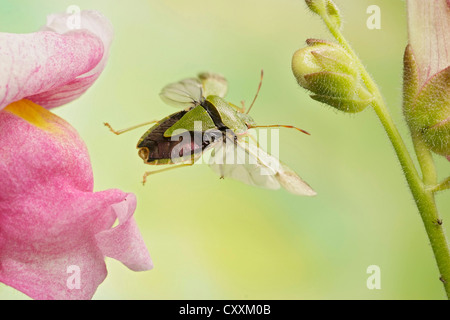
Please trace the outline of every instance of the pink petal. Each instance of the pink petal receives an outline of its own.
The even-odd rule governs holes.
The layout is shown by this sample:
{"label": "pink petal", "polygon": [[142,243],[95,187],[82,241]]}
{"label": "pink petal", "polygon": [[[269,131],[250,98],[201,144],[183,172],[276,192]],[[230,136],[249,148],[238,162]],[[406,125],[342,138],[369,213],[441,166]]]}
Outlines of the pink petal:
{"label": "pink petal", "polygon": [[414,52],[418,67],[419,79],[419,86],[422,86],[429,78],[450,65],[450,2],[447,0],[435,0],[431,1],[417,0],[407,0],[408,16],[408,28],[409,42]]}
{"label": "pink petal", "polygon": [[[104,261],[105,253],[97,241],[97,231],[108,230],[113,224],[116,216],[112,212],[116,210],[115,206],[124,207],[131,205],[131,215],[135,205],[134,195],[124,193],[119,190],[111,190],[95,193],[82,193],[71,190],[64,190],[57,193],[48,191],[46,195],[29,194],[25,197],[0,202],[0,222],[2,226],[0,237],[2,245],[0,252],[1,267],[0,272],[0,281],[17,289],[36,299],[90,299],[106,276],[106,267]],[[139,247],[143,252],[137,250],[130,252],[146,258],[146,264],[142,265],[142,270],[151,270],[151,260],[138,231],[133,239],[124,239],[129,241],[128,248]],[[70,276],[68,272],[73,265],[80,270],[80,288],[70,288],[67,284]],[[104,245],[112,247],[116,244],[104,242]],[[134,223],[132,216],[127,219]],[[125,241],[121,244],[125,248]]]}
{"label": "pink petal", "polygon": [[113,205],[112,207],[116,214],[119,221],[119,225],[112,229],[109,229],[96,234],[98,245],[102,251],[106,256],[111,257],[122,262],[130,269],[136,271],[141,271],[153,269],[153,264],[147,250],[144,242],[142,239],[136,223],[132,216],[136,206],[136,199],[134,195],[129,195],[123,202]]}
{"label": "pink petal", "polygon": [[[62,189],[69,187],[82,191],[93,191],[93,176],[87,148],[75,130],[64,120],[43,109],[46,113],[49,128],[45,131],[29,123],[12,113],[5,110],[0,112],[0,178],[2,182],[0,186],[0,200],[5,199],[29,192],[44,193],[49,186]],[[23,108],[33,109],[33,104],[28,101]]]}
{"label": "pink petal", "polygon": [[[153,266],[150,257],[133,218],[136,202],[135,196],[115,189],[94,193],[92,173],[87,149],[76,131],[66,122],[49,111],[28,101],[20,101],[10,105],[0,113],[0,217],[0,282],[12,286],[36,299],[89,299],[106,276],[105,255],[118,259],[134,270],[148,270]],[[80,269],[80,287],[75,289],[68,286],[69,270],[72,265]],[[111,229],[117,218],[120,225]]]}
{"label": "pink petal", "polygon": [[[18,245],[12,241],[6,244],[8,250],[3,250],[0,256],[1,262],[0,281],[22,292],[35,299],[91,299],[97,288],[103,281],[107,274],[104,258],[102,254],[87,242],[58,254],[50,254],[47,252],[40,252],[34,249],[30,244],[26,245]],[[79,271],[79,287],[69,287],[68,282],[75,266]],[[21,253],[16,255],[11,255],[15,252]]]}
{"label": "pink petal", "polygon": [[0,109],[15,101],[27,98],[47,108],[52,108],[69,102],[77,98],[89,88],[98,77],[104,68],[107,60],[109,48],[112,37],[112,28],[110,22],[97,12],[84,11],[80,13],[81,29],[77,30],[69,30],[62,22],[68,20],[69,14],[54,15],[49,17],[48,26],[43,29],[47,31],[41,31],[30,34],[16,34],[0,33]]}

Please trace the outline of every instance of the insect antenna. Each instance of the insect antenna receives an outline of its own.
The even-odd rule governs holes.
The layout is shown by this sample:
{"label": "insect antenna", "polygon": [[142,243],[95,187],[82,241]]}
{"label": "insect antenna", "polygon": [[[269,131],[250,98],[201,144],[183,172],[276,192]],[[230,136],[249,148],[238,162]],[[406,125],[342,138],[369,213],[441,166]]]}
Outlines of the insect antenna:
{"label": "insect antenna", "polygon": [[263,70],[261,70],[261,77],[259,85],[255,96],[249,108],[246,113],[247,114],[249,113],[255,102],[257,98],[262,85],[263,75]]}
{"label": "insect antenna", "polygon": [[297,130],[308,135],[310,135],[310,133],[304,130],[294,126],[286,125],[248,125],[249,130],[250,129],[255,128],[268,128],[279,127],[293,129]]}

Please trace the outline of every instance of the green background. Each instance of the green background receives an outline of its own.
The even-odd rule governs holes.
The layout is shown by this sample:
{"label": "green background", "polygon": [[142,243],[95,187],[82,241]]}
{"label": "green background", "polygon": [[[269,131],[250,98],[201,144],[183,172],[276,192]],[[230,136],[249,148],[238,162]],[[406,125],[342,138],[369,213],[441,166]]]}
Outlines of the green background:
{"label": "green background", "polygon": [[[353,116],[339,113],[310,99],[305,91],[297,85],[290,68],[292,54],[310,38],[332,39],[318,17],[309,12],[302,0],[217,0],[49,1],[1,0],[0,31],[19,33],[33,32],[43,25],[47,14],[64,11],[71,5],[102,11],[114,24],[115,36],[107,67],[93,87],[81,98],[54,111],[77,129],[89,148],[94,172],[96,191],[113,188],[135,193],[138,201],[135,217],[155,264],[152,271],[135,273],[113,259],[107,259],[108,277],[96,292],[94,299],[437,299],[445,296],[425,231],[390,143],[372,109]],[[300,174],[319,193],[315,198],[297,197],[283,191],[271,191],[252,187],[229,179],[221,180],[204,164],[152,176],[145,187],[140,184],[143,172],[152,168],[143,164],[134,147],[146,128],[118,136],[112,134],[102,125],[106,120],[118,129],[163,117],[176,110],[160,101],[158,93],[164,85],[206,70],[222,73],[229,81],[228,100],[237,104],[243,99],[249,103],[253,98],[262,68],[266,72],[261,92],[251,116],[260,124],[293,124],[312,133],[310,137],[290,130],[281,131],[280,158]],[[405,1],[379,0],[362,1],[336,0],[344,17],[343,32],[381,88],[400,131],[411,147],[401,110],[402,54],[407,42]],[[368,30],[366,8],[373,3],[381,7],[381,30]],[[381,269],[381,290],[368,290],[366,268],[377,264]],[[443,193],[436,196],[444,223],[450,220],[450,196]],[[19,299],[28,297],[13,289],[0,284],[0,299]],[[436,157],[441,178],[449,174],[449,162]]]}

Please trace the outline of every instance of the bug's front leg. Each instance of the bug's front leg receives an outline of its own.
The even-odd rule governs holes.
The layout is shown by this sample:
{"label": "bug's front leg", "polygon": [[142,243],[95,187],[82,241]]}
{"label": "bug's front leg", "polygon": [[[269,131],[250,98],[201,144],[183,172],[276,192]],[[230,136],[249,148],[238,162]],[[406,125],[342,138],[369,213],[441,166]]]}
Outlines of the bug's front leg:
{"label": "bug's front leg", "polygon": [[150,121],[133,126],[125,129],[118,130],[114,130],[110,124],[106,122],[103,124],[110,129],[110,131],[117,135],[119,135],[126,132],[151,124],[158,123],[158,121],[154,120],[152,121]]}

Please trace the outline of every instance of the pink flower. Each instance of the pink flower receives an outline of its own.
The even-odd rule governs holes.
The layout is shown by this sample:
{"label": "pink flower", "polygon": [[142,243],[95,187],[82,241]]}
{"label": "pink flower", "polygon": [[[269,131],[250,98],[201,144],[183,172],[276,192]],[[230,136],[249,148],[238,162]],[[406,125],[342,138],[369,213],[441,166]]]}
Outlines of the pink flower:
{"label": "pink flower", "polygon": [[115,189],[93,193],[93,177],[88,152],[85,145],[75,130],[65,121],[47,110],[64,104],[77,98],[89,88],[98,77],[105,66],[112,36],[112,28],[108,20],[96,12],[81,12],[81,25],[79,30],[68,30],[66,22],[69,16],[65,14],[50,16],[46,27],[41,31],[30,34],[0,34],[0,273],[0,281],[21,291],[35,299],[90,299],[107,275],[105,256],[117,259],[134,271],[148,270],[152,268],[152,262],[133,217],[136,206],[136,197],[132,194]]}
{"label": "pink flower", "polygon": [[408,0],[408,27],[409,43],[405,52],[404,61],[404,111],[406,119],[413,134],[423,140],[429,149],[438,154],[444,156],[450,161],[450,0],[434,0],[430,1],[416,0]]}
{"label": "pink flower", "polygon": [[446,0],[433,0],[429,1],[417,0],[407,0],[408,12],[408,29],[409,43],[414,53],[415,59],[417,64],[419,80],[419,86],[423,86],[426,81],[445,69],[450,66],[450,1]]}

